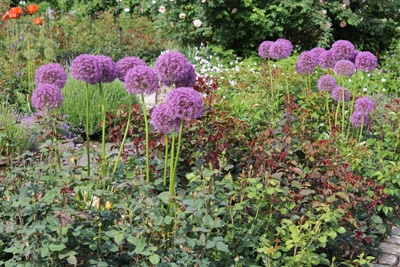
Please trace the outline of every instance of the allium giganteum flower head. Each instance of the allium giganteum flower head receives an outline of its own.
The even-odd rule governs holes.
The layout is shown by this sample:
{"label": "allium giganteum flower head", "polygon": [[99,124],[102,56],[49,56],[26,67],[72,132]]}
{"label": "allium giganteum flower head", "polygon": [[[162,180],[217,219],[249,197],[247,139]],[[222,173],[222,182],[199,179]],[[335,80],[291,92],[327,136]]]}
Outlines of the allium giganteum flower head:
{"label": "allium giganteum flower head", "polygon": [[369,118],[368,114],[358,111],[354,111],[350,118],[350,122],[352,126],[356,127],[360,127],[369,123]]}
{"label": "allium giganteum flower head", "polygon": [[59,89],[61,89],[65,86],[67,78],[67,75],[64,69],[60,64],[54,63],[48,63],[50,64],[45,64],[38,68],[36,72],[35,78],[35,82],[37,85],[42,84],[52,84],[56,85]]}
{"label": "allium giganteum flower head", "polygon": [[199,92],[191,88],[187,87],[180,87],[168,92],[165,103],[168,105],[171,111],[177,118],[182,119],[196,119],[202,117],[203,107],[203,102],[202,97]]}
{"label": "allium giganteum flower head", "polygon": [[129,93],[134,95],[138,94],[149,95],[157,91],[159,84],[157,76],[154,71],[151,67],[139,65],[129,70],[125,77],[124,85],[126,89]]}
{"label": "allium giganteum flower head", "polygon": [[320,91],[325,91],[323,92],[331,91],[337,86],[337,82],[335,78],[332,76],[328,74],[325,74],[320,77],[317,83],[317,86]]}
{"label": "allium giganteum flower head", "polygon": [[353,63],[351,61],[347,60],[341,60],[337,61],[334,67],[334,73],[340,76],[348,77],[352,76],[355,72],[355,67]]}
{"label": "allium giganteum flower head", "polygon": [[347,60],[351,59],[352,56],[355,49],[354,45],[349,41],[347,40],[337,40],[332,44],[331,49],[333,53],[336,60]]}
{"label": "allium giganteum flower head", "polygon": [[354,107],[355,111],[363,112],[363,113],[367,114],[371,112],[375,107],[373,100],[366,96],[365,96],[358,98],[354,103]]}
{"label": "allium giganteum flower head", "polygon": [[39,84],[33,93],[32,98],[32,105],[38,110],[43,110],[47,109],[49,110],[53,109],[57,107],[60,107],[63,101],[63,97],[61,91],[59,87],[53,84]]}
{"label": "allium giganteum flower head", "polygon": [[154,126],[156,130],[162,132],[166,134],[179,131],[180,123],[181,120],[174,115],[174,114],[166,103],[162,103],[154,108],[152,111],[150,123]]}
{"label": "allium giganteum flower head", "polygon": [[258,54],[260,57],[265,59],[270,57],[270,49],[271,45],[275,42],[271,41],[263,41],[259,46],[258,50]]}
{"label": "allium giganteum flower head", "polygon": [[318,61],[313,52],[309,51],[304,51],[299,55],[298,60],[296,64],[296,71],[300,74],[311,74],[318,65]]}
{"label": "allium giganteum flower head", "polygon": [[333,68],[335,64],[337,61],[333,52],[331,51],[333,50],[327,50],[320,53],[319,62],[321,68],[325,69],[329,69]]}
{"label": "allium giganteum flower head", "polygon": [[125,76],[130,69],[139,65],[142,66],[147,66],[147,64],[141,59],[137,57],[132,56],[128,56],[121,59],[117,62],[117,66],[119,71],[119,78],[123,83],[125,79]]}
{"label": "allium giganteum flower head", "polygon": [[291,54],[293,50],[293,46],[290,40],[284,39],[280,38],[282,39],[278,39],[270,45],[269,54],[270,58],[275,59],[282,59],[286,58]]}
{"label": "allium giganteum flower head", "polygon": [[159,80],[164,84],[168,86],[174,85],[176,87],[190,87],[194,86],[196,79],[196,73],[194,68],[188,60],[182,53],[174,51],[169,51],[160,55],[156,60],[154,68]]}
{"label": "allium giganteum flower head", "polygon": [[318,60],[319,63],[319,60],[321,53],[326,51],[326,49],[319,47],[314,47],[314,48],[310,50]]}
{"label": "allium giganteum flower head", "polygon": [[102,77],[102,67],[97,57],[98,56],[86,54],[81,54],[74,59],[71,63],[70,70],[71,75],[74,79],[83,81],[93,85],[101,81]]}
{"label": "allium giganteum flower head", "polygon": [[118,77],[119,73],[117,65],[110,57],[102,55],[101,55],[96,56],[96,57],[100,64],[102,71],[102,75],[101,82],[107,83],[111,83],[112,82]]}
{"label": "allium giganteum flower head", "polygon": [[365,72],[374,70],[377,66],[377,59],[375,55],[368,51],[361,51],[359,52],[358,52],[356,57],[355,60],[355,66],[357,70],[365,71]]}
{"label": "allium giganteum flower head", "polygon": [[350,94],[348,90],[340,86],[337,86],[332,90],[331,95],[333,99],[339,102],[342,102],[344,95],[344,101],[348,101],[350,98]]}

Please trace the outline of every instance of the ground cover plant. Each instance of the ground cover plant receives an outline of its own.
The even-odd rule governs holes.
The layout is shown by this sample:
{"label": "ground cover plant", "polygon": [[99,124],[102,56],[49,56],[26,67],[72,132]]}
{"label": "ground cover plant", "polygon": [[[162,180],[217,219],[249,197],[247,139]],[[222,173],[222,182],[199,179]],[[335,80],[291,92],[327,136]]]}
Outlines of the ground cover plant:
{"label": "ground cover plant", "polygon": [[[253,44],[259,49],[250,57],[242,58],[220,46],[183,47],[179,51],[164,51],[152,60],[135,53],[115,58],[93,42],[94,49],[56,58],[35,57],[33,62],[22,65],[30,74],[19,80],[24,86],[11,88],[9,78],[2,85],[1,133],[0,209],[0,264],[7,266],[369,266],[379,254],[379,242],[390,233],[391,226],[398,223],[399,186],[400,102],[398,89],[393,85],[399,68],[390,59],[380,65],[375,54],[367,50],[358,50],[350,40],[337,40],[325,48],[315,48],[298,52],[289,39],[279,38]],[[163,103],[149,108],[144,103],[144,96],[155,92],[160,86],[169,91]],[[96,130],[102,144],[101,151],[94,151],[89,142]],[[105,140],[113,141],[117,152],[104,153]],[[19,25],[17,20],[6,19],[3,30]],[[110,50],[119,49],[118,36],[106,36],[117,41]],[[393,49],[389,58],[396,59],[400,51]],[[78,143],[85,143],[83,152],[74,148]],[[20,88],[18,97],[11,97],[15,88]],[[6,73],[15,73],[17,68],[10,66]],[[84,157],[92,158],[89,162],[81,161]],[[18,38],[19,33],[8,35]]]}

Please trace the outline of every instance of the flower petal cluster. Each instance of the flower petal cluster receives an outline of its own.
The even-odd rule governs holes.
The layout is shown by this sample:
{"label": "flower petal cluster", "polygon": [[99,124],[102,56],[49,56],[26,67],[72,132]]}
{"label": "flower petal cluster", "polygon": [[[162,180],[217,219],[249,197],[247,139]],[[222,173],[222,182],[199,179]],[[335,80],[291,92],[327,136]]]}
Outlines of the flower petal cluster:
{"label": "flower petal cluster", "polygon": [[304,51],[299,55],[298,60],[296,64],[296,71],[300,74],[311,74],[318,65],[318,61],[314,55],[314,53],[310,51]]}
{"label": "flower petal cluster", "polygon": [[361,51],[359,52],[358,52],[356,57],[355,58],[355,66],[357,70],[365,71],[365,72],[374,70],[377,66],[377,58],[375,55],[368,51]]}
{"label": "flower petal cluster", "polygon": [[42,25],[43,23],[43,21],[41,17],[38,17],[34,19],[34,24],[37,25]]}
{"label": "flower petal cluster", "polygon": [[81,54],[74,59],[71,63],[70,70],[71,75],[74,79],[79,80],[86,82],[90,84],[95,84],[101,81],[102,77],[102,67],[97,57],[97,56],[86,54]]}
{"label": "flower petal cluster", "polygon": [[358,111],[354,111],[350,118],[350,122],[352,126],[357,127],[361,127],[364,125],[368,124],[370,119],[369,118],[368,114]]}
{"label": "flower petal cluster", "polygon": [[286,58],[291,54],[293,50],[293,46],[290,40],[279,38],[281,39],[277,39],[271,46],[269,52],[269,56],[273,59],[282,59]]}
{"label": "flower petal cluster", "polygon": [[187,87],[180,87],[168,92],[166,99],[166,103],[170,106],[170,108],[177,118],[184,119],[196,119],[202,117],[203,107],[203,102],[202,97],[199,92],[191,88]]}
{"label": "flower petal cluster", "polygon": [[336,60],[349,60],[352,56],[353,53],[355,49],[354,45],[349,41],[347,40],[337,40],[332,44],[331,49],[334,55]]}
{"label": "flower petal cluster", "polygon": [[39,84],[33,93],[32,98],[32,104],[37,110],[41,110],[48,109],[50,110],[61,106],[63,99],[60,88],[53,84]]}
{"label": "flower petal cluster", "polygon": [[319,57],[319,63],[321,68],[326,69],[330,69],[334,67],[336,62],[335,56],[333,52],[331,50],[327,50],[322,52],[321,53]]}
{"label": "flower petal cluster", "polygon": [[173,86],[177,87],[190,87],[194,86],[196,79],[196,73],[194,68],[188,60],[182,53],[174,51],[170,51],[162,54],[156,60],[154,68],[159,80],[167,86],[175,85]]}
{"label": "flower petal cluster", "polygon": [[367,114],[371,112],[375,107],[373,100],[366,96],[365,96],[358,98],[354,103],[354,107],[355,111],[362,112]]}
{"label": "flower petal cluster", "polygon": [[335,74],[346,77],[348,77],[352,76],[355,72],[355,67],[353,63],[351,61],[347,60],[340,60],[338,61],[337,61],[334,67],[334,70]]}
{"label": "flower petal cluster", "polygon": [[56,85],[59,89],[61,89],[65,86],[67,79],[67,75],[64,69],[60,64],[56,63],[48,63],[50,64],[45,64],[39,67],[36,72],[35,78],[35,82],[37,85],[42,84],[52,84]]}
{"label": "flower petal cluster", "polygon": [[118,77],[119,73],[117,65],[110,57],[102,55],[97,55],[99,56],[96,56],[99,63],[102,69],[101,82],[108,83],[112,82]]}
{"label": "flower petal cluster", "polygon": [[313,53],[319,63],[319,61],[321,53],[326,51],[326,49],[319,47],[314,47],[314,48],[310,50]]}
{"label": "flower petal cluster", "polygon": [[328,74],[325,74],[320,77],[317,83],[317,86],[320,91],[325,91],[323,92],[331,91],[337,86],[337,82],[335,78],[332,76]]}
{"label": "flower petal cluster", "polygon": [[129,70],[125,77],[124,86],[129,93],[134,95],[138,94],[149,95],[156,92],[159,87],[159,84],[157,76],[152,68],[148,66],[143,66],[139,65]]}
{"label": "flower petal cluster", "polygon": [[155,129],[166,134],[167,134],[179,131],[180,123],[181,120],[174,115],[174,114],[166,103],[162,103],[154,108],[152,111],[150,124],[151,123],[155,128]]}
{"label": "flower petal cluster", "polygon": [[339,102],[342,102],[343,98],[343,93],[344,95],[344,101],[348,101],[350,98],[350,94],[348,90],[340,86],[337,86],[332,90],[331,95],[333,99]]}
{"label": "flower petal cluster", "polygon": [[121,59],[117,62],[117,66],[119,71],[119,78],[123,83],[125,79],[125,76],[130,69],[139,65],[142,66],[147,66],[147,64],[141,59],[137,57],[133,56],[128,56]]}
{"label": "flower petal cluster", "polygon": [[38,5],[36,4],[31,4],[27,6],[26,7],[28,14],[35,14],[33,13],[37,12],[38,8]]}
{"label": "flower petal cluster", "polygon": [[270,56],[270,49],[271,45],[275,42],[271,41],[263,41],[259,46],[258,51],[258,55],[262,58],[269,58]]}

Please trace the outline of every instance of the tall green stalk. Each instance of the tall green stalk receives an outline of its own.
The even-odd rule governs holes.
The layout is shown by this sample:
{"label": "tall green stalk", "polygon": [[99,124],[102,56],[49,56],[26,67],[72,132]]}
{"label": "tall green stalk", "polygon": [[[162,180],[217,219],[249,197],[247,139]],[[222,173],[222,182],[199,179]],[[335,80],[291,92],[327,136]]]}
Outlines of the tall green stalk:
{"label": "tall green stalk", "polygon": [[90,146],[89,127],[89,85],[90,84],[86,83],[86,122],[85,126],[86,136],[86,143],[87,161],[87,175],[90,176]]}
{"label": "tall green stalk", "polygon": [[142,95],[141,93],[142,106],[144,118],[145,127],[146,151],[146,181],[149,182],[150,182],[150,175],[149,156],[149,136],[148,123],[146,106],[143,93]]}
{"label": "tall green stalk", "polygon": [[102,166],[101,170],[102,174],[102,178],[106,176],[106,157],[105,140],[106,136],[105,135],[106,113],[105,108],[105,100],[104,93],[101,82],[99,82],[99,93],[101,109],[102,129]]}

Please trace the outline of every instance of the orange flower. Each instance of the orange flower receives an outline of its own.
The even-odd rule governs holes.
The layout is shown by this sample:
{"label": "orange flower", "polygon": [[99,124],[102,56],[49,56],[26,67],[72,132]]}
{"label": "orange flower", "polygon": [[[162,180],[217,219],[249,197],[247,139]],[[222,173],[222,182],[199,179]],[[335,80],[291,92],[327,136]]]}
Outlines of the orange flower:
{"label": "orange flower", "polygon": [[15,8],[11,8],[9,12],[8,17],[12,19],[15,19],[19,17],[19,14],[18,14],[16,9]]}
{"label": "orange flower", "polygon": [[10,9],[10,13],[15,13],[19,15],[23,14],[23,9],[20,7],[14,7]]}
{"label": "orange flower", "polygon": [[9,16],[9,12],[5,12],[7,13],[2,16],[2,20],[5,21],[7,20]]}
{"label": "orange flower", "polygon": [[34,19],[34,24],[37,25],[42,25],[43,24],[43,20],[39,17],[38,17]]}
{"label": "orange flower", "polygon": [[26,8],[28,12],[28,14],[35,14],[33,13],[37,12],[38,8],[38,5],[36,4],[31,4],[26,7]]}

